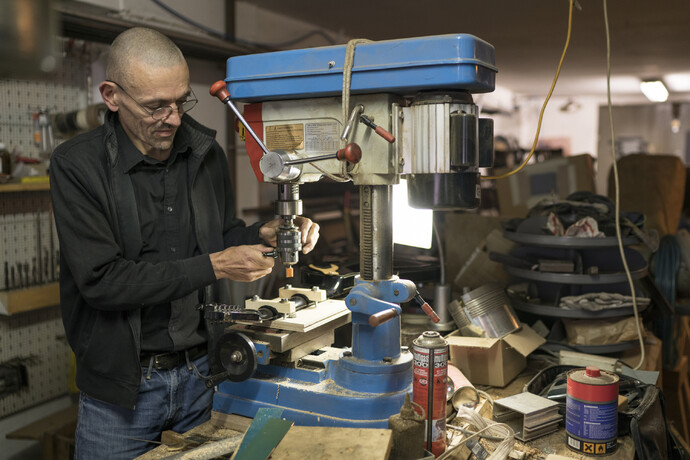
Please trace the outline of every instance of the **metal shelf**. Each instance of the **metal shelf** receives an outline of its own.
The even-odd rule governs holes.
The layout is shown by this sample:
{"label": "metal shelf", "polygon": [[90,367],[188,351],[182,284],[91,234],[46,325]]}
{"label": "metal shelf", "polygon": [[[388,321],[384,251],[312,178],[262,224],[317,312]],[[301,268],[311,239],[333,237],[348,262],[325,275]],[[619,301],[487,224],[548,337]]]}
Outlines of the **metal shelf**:
{"label": "metal shelf", "polygon": [[[504,264],[503,268],[508,273],[523,279],[535,281],[563,284],[596,285],[621,283],[628,281],[625,272],[607,273],[594,275],[580,274],[558,273],[543,272],[513,267]],[[648,270],[646,266],[630,272],[633,280],[640,279],[647,275]]]}
{"label": "metal shelf", "polygon": [[[514,298],[510,298],[511,304],[516,311],[542,316],[557,318],[584,319],[600,319],[634,315],[633,307],[612,308],[596,311],[567,309],[556,306],[521,301]],[[638,309],[641,313],[646,307],[646,305]]]}
{"label": "metal shelf", "polygon": [[[555,248],[579,248],[583,249],[592,248],[615,247],[619,245],[616,237],[592,238],[586,238],[546,235],[533,234],[529,233],[521,233],[509,231],[504,231],[503,236],[507,239],[514,242],[527,245]],[[635,237],[625,237],[622,242],[624,246],[639,244],[640,240]]]}
{"label": "metal shelf", "polygon": [[611,344],[603,345],[576,345],[558,341],[547,340],[546,344],[542,345],[543,348],[554,350],[570,350],[590,354],[608,354],[617,353],[632,349],[639,346],[639,340],[634,340]]}

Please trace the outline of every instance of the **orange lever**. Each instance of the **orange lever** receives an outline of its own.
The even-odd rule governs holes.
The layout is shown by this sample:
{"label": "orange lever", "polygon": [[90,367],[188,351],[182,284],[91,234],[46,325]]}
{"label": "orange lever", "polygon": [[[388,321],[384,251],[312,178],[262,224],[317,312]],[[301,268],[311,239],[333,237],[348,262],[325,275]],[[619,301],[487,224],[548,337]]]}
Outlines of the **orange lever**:
{"label": "orange lever", "polygon": [[254,131],[234,104],[227,89],[227,84],[222,80],[220,80],[211,85],[209,92],[212,96],[216,97],[223,103],[229,106],[239,121],[243,125],[265,154],[269,154],[269,151],[259,136]]}
{"label": "orange lever", "polygon": [[360,115],[360,121],[367,126],[372,129],[380,136],[388,142],[391,143],[395,142],[395,137],[389,132],[380,126],[376,125],[370,118],[365,115]]}
{"label": "orange lever", "polygon": [[440,319],[439,317],[427,302],[424,302],[421,306],[422,310],[427,314],[433,323],[437,323],[441,320]]}

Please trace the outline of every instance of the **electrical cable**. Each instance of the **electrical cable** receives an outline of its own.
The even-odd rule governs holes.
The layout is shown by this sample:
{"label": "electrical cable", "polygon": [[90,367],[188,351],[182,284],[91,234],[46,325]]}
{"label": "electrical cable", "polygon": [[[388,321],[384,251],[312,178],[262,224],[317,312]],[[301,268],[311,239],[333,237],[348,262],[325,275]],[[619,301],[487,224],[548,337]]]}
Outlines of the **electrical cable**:
{"label": "electrical cable", "polygon": [[[460,441],[460,443],[450,448],[438,457],[437,460],[446,460],[450,458],[454,452],[468,441],[474,437],[478,437],[485,431],[489,431],[487,436],[496,437],[500,440],[493,453],[487,457],[487,460],[505,460],[509,455],[515,442],[515,437],[513,429],[509,426],[503,423],[499,423],[486,419],[473,410],[461,405],[458,409],[458,418],[465,421],[479,429],[471,435]],[[484,437],[489,440],[486,436]]]}
{"label": "electrical cable", "polygon": [[570,40],[572,28],[572,20],[574,0],[569,0],[569,11],[567,35],[562,54],[551,86],[542,106],[538,120],[537,128],[532,147],[528,155],[518,168],[498,176],[481,176],[481,179],[492,180],[502,179],[513,175],[522,170],[527,164],[532,157],[536,149],[538,141],[545,110],[554,90],[560,74],[561,70],[568,48]]}
{"label": "electrical cable", "polygon": [[437,247],[439,259],[440,271],[440,284],[445,286],[446,282],[446,278],[445,259],[442,240],[440,234],[436,220],[432,218],[432,226],[435,238],[437,243]]}
{"label": "electrical cable", "polygon": [[336,44],[336,40],[324,31],[317,29],[308,32],[295,38],[284,42],[270,43],[260,43],[239,39],[208,27],[192,19],[159,0],[150,0],[155,4],[182,21],[215,37],[229,42],[242,43],[252,46],[262,47],[279,48],[288,47],[316,35],[323,37],[330,45]]}
{"label": "electrical cable", "polygon": [[501,442],[504,438],[501,437],[482,434],[468,430],[458,426],[447,424],[446,423],[446,427],[454,430],[459,431],[464,434],[467,435],[477,436],[481,438],[496,442]]}
{"label": "electrical cable", "polygon": [[[676,299],[676,280],[678,271],[680,264],[680,248],[674,235],[665,235],[660,242],[658,250],[654,256],[654,280],[662,294],[668,301],[675,311]],[[665,368],[671,368],[676,365],[677,357],[677,349],[673,340],[662,340],[662,363]],[[657,318],[654,324],[654,332],[657,337],[665,338],[673,336],[674,323],[673,316]]]}
{"label": "electrical cable", "polygon": [[613,167],[615,188],[615,224],[618,246],[621,258],[631,293],[633,305],[633,309],[636,328],[640,345],[640,362],[633,368],[636,370],[641,368],[645,360],[645,354],[644,339],[640,325],[639,312],[634,284],[628,264],[623,245],[620,227],[620,188],[615,147],[615,133],[613,119],[610,78],[611,76],[611,54],[609,25],[607,9],[607,1],[603,0],[604,19],[606,35],[606,53],[607,73],[606,77],[607,87],[607,100],[610,130],[611,144],[611,151]]}
{"label": "electrical cable", "polygon": [[[354,63],[354,56],[357,44],[371,43],[371,40],[365,39],[352,39],[347,42],[343,66],[342,100],[341,111],[343,126],[347,125],[350,108],[351,78],[352,70]],[[347,170],[347,162],[342,162],[341,171],[341,177],[350,179]],[[347,139],[341,139],[341,146],[345,146]]]}

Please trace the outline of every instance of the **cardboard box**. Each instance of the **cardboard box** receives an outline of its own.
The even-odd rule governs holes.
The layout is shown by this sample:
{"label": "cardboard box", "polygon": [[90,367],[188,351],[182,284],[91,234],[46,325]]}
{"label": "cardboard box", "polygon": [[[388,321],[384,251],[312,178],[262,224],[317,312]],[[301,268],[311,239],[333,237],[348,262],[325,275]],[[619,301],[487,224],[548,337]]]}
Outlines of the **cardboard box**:
{"label": "cardboard box", "polygon": [[488,338],[466,337],[456,335],[457,331],[446,337],[450,350],[449,362],[461,370],[464,375],[475,385],[489,385],[499,387],[505,386],[526,367],[526,357],[547,341],[524,323],[522,328],[517,332],[505,336],[501,338]]}
{"label": "cardboard box", "polygon": [[[521,172],[502,180],[495,181],[498,200],[499,210],[501,217],[526,217],[527,211],[542,199],[554,196],[564,199],[573,192],[580,191],[586,191],[595,192],[593,165],[593,159],[589,154],[576,155],[576,156],[557,158],[526,166]],[[495,170],[495,175],[501,175],[515,168],[505,168]]]}

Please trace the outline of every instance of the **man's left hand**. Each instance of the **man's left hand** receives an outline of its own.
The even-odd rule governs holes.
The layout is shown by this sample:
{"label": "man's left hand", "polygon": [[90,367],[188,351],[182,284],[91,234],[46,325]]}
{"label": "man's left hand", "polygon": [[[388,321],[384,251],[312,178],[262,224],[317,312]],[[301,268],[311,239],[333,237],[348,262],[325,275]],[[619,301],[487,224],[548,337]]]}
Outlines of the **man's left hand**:
{"label": "man's left hand", "polygon": [[[319,225],[304,216],[295,216],[294,223],[298,228],[301,234],[302,252],[306,254],[312,251],[319,237]],[[260,227],[259,232],[260,238],[271,246],[275,247],[277,243],[277,231],[283,219],[277,218]]]}

